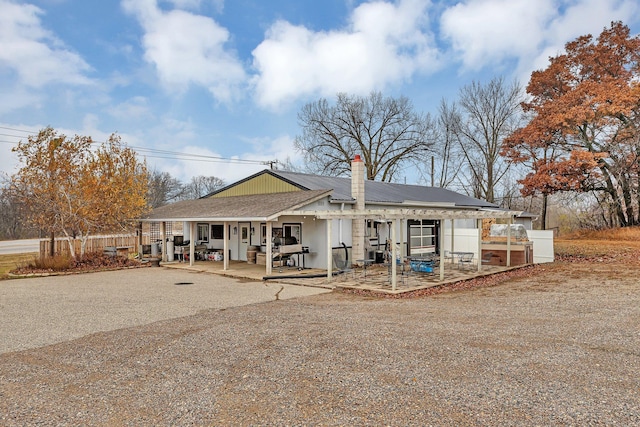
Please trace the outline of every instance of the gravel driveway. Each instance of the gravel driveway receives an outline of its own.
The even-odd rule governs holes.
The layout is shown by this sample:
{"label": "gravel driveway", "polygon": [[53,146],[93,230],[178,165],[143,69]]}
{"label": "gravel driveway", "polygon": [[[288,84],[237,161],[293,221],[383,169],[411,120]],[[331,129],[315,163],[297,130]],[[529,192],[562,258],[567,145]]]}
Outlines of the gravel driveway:
{"label": "gravel driveway", "polygon": [[81,337],[96,332],[112,330],[195,314],[202,310],[227,308],[270,301],[285,299],[328,292],[324,289],[236,280],[215,275],[160,268],[140,268],[87,274],[57,276],[0,281],[0,353],[38,347]]}
{"label": "gravel driveway", "polygon": [[[49,346],[0,355],[0,425],[278,425],[457,426],[640,425],[640,285],[635,274],[622,275],[620,266],[551,267],[534,275],[492,287],[409,300],[385,300],[333,293],[225,309],[206,309],[192,315],[149,323],[141,319],[139,325],[95,334]],[[163,286],[180,293],[171,279]],[[176,299],[164,301],[169,312]]]}

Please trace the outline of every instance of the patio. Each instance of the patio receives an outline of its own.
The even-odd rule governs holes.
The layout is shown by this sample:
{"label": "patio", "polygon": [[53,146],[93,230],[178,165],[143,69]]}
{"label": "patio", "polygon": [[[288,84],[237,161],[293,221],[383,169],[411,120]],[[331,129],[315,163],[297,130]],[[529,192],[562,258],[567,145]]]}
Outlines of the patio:
{"label": "patio", "polygon": [[[356,268],[335,274],[331,282],[327,281],[326,270],[318,269],[309,269],[299,270],[295,267],[274,267],[273,272],[266,280],[281,283],[325,288],[330,289],[338,288],[359,289],[389,294],[399,294],[437,286],[449,284],[510,270],[519,267],[483,266],[481,272],[477,272],[477,266],[473,265],[466,269],[459,269],[455,263],[445,263],[444,280],[439,281],[439,274],[410,272],[404,271],[400,268],[397,269],[397,281],[396,290],[392,289],[389,267],[382,264],[374,264],[367,267],[366,271],[361,267]],[[160,265],[169,268],[185,269],[193,271],[216,274],[238,279],[265,281],[265,268],[263,265],[252,264],[242,261],[230,261],[228,270],[223,270],[223,262],[209,261],[196,261],[193,266],[183,262],[164,262]]]}

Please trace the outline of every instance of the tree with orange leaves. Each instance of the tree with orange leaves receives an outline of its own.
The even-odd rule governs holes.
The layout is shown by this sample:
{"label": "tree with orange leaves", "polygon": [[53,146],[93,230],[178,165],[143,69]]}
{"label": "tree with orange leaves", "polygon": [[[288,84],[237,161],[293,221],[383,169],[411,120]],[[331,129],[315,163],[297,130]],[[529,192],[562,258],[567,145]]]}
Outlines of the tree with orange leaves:
{"label": "tree with orange leaves", "polygon": [[640,225],[640,191],[639,186],[640,134],[639,130],[640,120],[640,36],[631,37],[629,28],[620,22],[614,22],[595,39],[589,34],[566,44],[565,53],[551,58],[549,66],[543,70],[533,72],[527,88],[530,100],[522,104],[524,110],[532,116],[529,122],[504,141],[502,153],[515,163],[527,164],[532,171],[521,181],[523,194],[539,193],[545,196],[560,191],[594,191],[606,194],[619,226]]}
{"label": "tree with orange leaves", "polygon": [[22,166],[11,179],[11,191],[24,207],[24,221],[52,234],[62,234],[68,239],[71,256],[76,258],[73,242],[77,236],[81,241],[81,255],[84,254],[87,239],[92,233],[122,231],[128,229],[147,209],[146,197],[148,182],[146,165],[138,161],[134,151],[122,144],[119,136],[112,134],[108,141],[93,148],[94,143],[90,137],[80,136],[68,138],[49,127],[42,130],[35,136],[30,136],[26,142],[21,142],[14,149]]}

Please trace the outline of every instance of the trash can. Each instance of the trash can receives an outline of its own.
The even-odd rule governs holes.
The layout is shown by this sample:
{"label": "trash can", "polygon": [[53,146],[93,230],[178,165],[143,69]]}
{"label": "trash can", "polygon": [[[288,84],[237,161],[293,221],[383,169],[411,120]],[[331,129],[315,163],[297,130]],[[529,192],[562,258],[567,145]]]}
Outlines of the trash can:
{"label": "trash can", "polygon": [[104,254],[111,257],[115,257],[117,254],[117,248],[114,246],[105,246],[103,250]]}
{"label": "trash can", "polygon": [[161,247],[161,242],[156,242],[151,244],[151,256],[154,257],[158,257],[159,253],[160,255]]}
{"label": "trash can", "polygon": [[167,243],[167,254],[166,258],[168,262],[170,262],[174,261],[174,242],[170,240],[168,240]]}
{"label": "trash can", "polygon": [[247,254],[247,263],[250,264],[256,264],[256,259],[258,247],[251,245],[253,246],[248,246],[246,256]]}

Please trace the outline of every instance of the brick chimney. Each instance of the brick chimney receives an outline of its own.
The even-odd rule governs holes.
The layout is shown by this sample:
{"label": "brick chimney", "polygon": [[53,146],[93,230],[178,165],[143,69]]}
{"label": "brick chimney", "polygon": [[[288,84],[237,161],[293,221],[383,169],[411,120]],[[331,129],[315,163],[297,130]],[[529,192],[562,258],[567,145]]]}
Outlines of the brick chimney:
{"label": "brick chimney", "polygon": [[[354,209],[357,211],[363,211],[365,208],[365,187],[364,164],[359,154],[356,154],[352,162],[351,189],[351,195],[355,202]],[[365,237],[365,218],[352,219],[352,262],[366,258],[364,241]]]}

